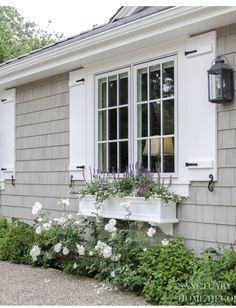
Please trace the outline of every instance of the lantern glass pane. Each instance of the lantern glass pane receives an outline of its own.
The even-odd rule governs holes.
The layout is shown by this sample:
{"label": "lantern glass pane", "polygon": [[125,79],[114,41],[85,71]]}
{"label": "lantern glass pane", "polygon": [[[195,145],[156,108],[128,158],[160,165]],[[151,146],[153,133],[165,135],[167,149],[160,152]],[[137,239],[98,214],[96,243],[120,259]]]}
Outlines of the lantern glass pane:
{"label": "lantern glass pane", "polygon": [[229,70],[223,70],[222,78],[223,80],[223,96],[224,100],[231,100],[232,98],[232,89],[233,85],[232,84],[231,71]]}
{"label": "lantern glass pane", "polygon": [[218,100],[222,99],[222,79],[220,74],[210,74],[209,77],[210,95],[210,99],[213,100]]}

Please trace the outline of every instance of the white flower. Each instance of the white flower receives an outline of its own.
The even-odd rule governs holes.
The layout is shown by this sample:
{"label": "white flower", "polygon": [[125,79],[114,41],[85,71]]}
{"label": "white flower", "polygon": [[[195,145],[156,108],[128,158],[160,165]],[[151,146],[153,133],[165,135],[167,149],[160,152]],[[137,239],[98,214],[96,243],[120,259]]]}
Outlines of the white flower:
{"label": "white flower", "polygon": [[147,248],[143,248],[144,253],[146,250],[147,252]]}
{"label": "white flower", "polygon": [[68,214],[67,218],[70,220],[73,218],[72,214]]}
{"label": "white flower", "polygon": [[37,261],[37,257],[41,254],[41,250],[39,246],[38,245],[34,245],[36,246],[33,246],[30,252],[30,255],[34,261]]}
{"label": "white flower", "polygon": [[68,255],[69,253],[69,249],[66,247],[64,247],[62,251],[62,252],[64,255]]}
{"label": "white flower", "polygon": [[97,250],[103,250],[107,245],[107,244],[99,240],[97,243],[96,247],[95,245],[95,250],[99,251]]}
{"label": "white flower", "polygon": [[35,230],[36,235],[37,234],[41,234],[42,233],[42,229],[41,226],[38,226]]}
{"label": "white flower", "polygon": [[73,265],[73,269],[76,269],[78,267],[77,263],[74,263]]}
{"label": "white flower", "polygon": [[58,243],[54,246],[54,250],[57,254],[58,253],[60,252],[62,248],[62,244],[60,242]]}
{"label": "white flower", "polygon": [[151,228],[148,229],[147,234],[149,237],[153,237],[153,236],[156,232],[156,230],[155,229],[151,227]]}
{"label": "white flower", "polygon": [[94,255],[93,251],[90,251],[89,254],[89,256],[93,256]]}
{"label": "white flower", "polygon": [[103,250],[102,253],[103,257],[106,258],[106,259],[111,257],[112,255],[112,247],[111,247],[107,245]]}
{"label": "white flower", "polygon": [[61,199],[61,203],[66,206],[69,207],[70,204],[69,199]]}
{"label": "white flower", "polygon": [[114,271],[111,272],[111,277],[115,278],[114,277],[116,276]]}
{"label": "white flower", "polygon": [[84,256],[85,252],[85,247],[82,245],[80,245],[76,243],[76,246],[78,253],[80,256]]}
{"label": "white flower", "polygon": [[49,223],[44,223],[43,225],[43,229],[47,231],[50,230],[51,226],[51,224]]}
{"label": "white flower", "polygon": [[38,222],[42,222],[43,221],[42,217],[38,217],[37,220]]}
{"label": "white flower", "polygon": [[168,246],[169,245],[169,241],[165,239],[162,241],[161,242],[163,246]]}
{"label": "white flower", "polygon": [[113,255],[111,258],[112,261],[118,261],[120,259],[121,255],[122,254],[117,254],[119,255]]}
{"label": "white flower", "polygon": [[109,232],[112,233],[116,232],[117,228],[109,224],[106,224],[104,228],[106,232],[107,231]]}
{"label": "white flower", "polygon": [[37,202],[35,202],[34,206],[32,208],[32,213],[33,215],[37,215],[38,213],[42,208],[42,207],[41,203]]}
{"label": "white flower", "polygon": [[74,224],[76,225],[80,225],[81,223],[81,221],[77,220],[79,221],[75,221]]}
{"label": "white flower", "polygon": [[115,226],[117,222],[115,219],[110,219],[109,221],[109,225],[113,227],[115,227]]}
{"label": "white flower", "polygon": [[58,223],[59,225],[63,225],[66,221],[66,218],[62,216],[62,217],[59,218]]}

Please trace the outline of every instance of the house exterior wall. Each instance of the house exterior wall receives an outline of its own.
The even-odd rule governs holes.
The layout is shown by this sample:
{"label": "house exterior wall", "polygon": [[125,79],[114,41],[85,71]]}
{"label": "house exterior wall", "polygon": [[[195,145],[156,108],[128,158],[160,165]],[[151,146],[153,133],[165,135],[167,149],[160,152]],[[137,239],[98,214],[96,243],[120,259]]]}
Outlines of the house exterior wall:
{"label": "house exterior wall", "polygon": [[[69,90],[68,86],[69,74],[64,74],[31,83],[17,88],[16,117],[16,185],[12,186],[10,182],[6,182],[5,189],[0,196],[0,216],[9,217],[16,217],[28,222],[32,222],[31,208],[35,201],[41,202],[44,208],[51,211],[55,214],[59,209],[57,202],[62,198],[71,198],[71,209],[78,212],[78,201],[70,195],[69,180]],[[175,235],[184,237],[188,247],[199,252],[202,248],[215,247],[218,243],[229,244],[236,241],[236,115],[236,101],[218,106],[217,118],[218,156],[218,180],[215,184],[215,192],[209,192],[207,186],[209,182],[191,182],[190,197],[185,203],[178,206],[178,214],[179,224],[175,225]],[[236,71],[236,24],[217,29],[217,51],[219,55],[226,55],[230,65]],[[73,189],[78,191],[79,187],[77,186]]]}
{"label": "house exterior wall", "polygon": [[[9,217],[16,217],[28,222],[32,222],[33,218],[31,211],[33,204],[37,201],[41,202],[44,208],[53,212],[60,208],[57,203],[60,199],[69,197],[70,188],[68,187],[69,179],[68,167],[69,163],[69,99],[68,74],[64,74],[35,82],[17,88],[16,105],[16,182],[15,187],[11,185],[10,181],[6,181],[5,186],[5,190],[1,191],[0,198],[0,216]],[[72,208],[76,211],[76,201],[72,199]]]}
{"label": "house exterior wall", "polygon": [[[214,185],[214,191],[210,192],[207,187],[208,182],[192,182],[190,190],[190,198],[183,204],[178,207],[178,217],[181,221],[175,228],[175,234],[181,236],[186,239],[187,246],[199,252],[202,250],[210,247],[217,248],[218,244],[233,244],[236,239],[236,97],[232,103],[221,104],[217,106],[217,152],[218,180]],[[217,29],[217,54],[227,57],[230,67],[234,69],[235,91],[236,89],[236,23]]]}

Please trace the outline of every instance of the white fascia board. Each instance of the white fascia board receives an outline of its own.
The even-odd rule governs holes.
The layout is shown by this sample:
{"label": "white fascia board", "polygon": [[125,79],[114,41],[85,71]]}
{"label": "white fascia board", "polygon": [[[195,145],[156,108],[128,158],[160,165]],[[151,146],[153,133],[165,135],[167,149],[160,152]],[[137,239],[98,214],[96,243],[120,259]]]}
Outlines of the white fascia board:
{"label": "white fascia board", "polygon": [[121,47],[130,46],[134,43],[140,42],[151,37],[156,37],[160,43],[164,40],[176,38],[176,35],[179,36],[195,34],[198,31],[206,31],[212,29],[211,27],[219,27],[234,22],[236,17],[236,7],[175,7],[165,11],[159,12],[141,19],[120,26],[84,39],[42,53],[36,54],[28,58],[8,64],[0,69],[0,89],[10,86],[15,86],[30,81],[46,77],[58,73],[75,69],[82,66],[90,60],[95,59],[100,53],[100,59],[105,56],[105,52]]}

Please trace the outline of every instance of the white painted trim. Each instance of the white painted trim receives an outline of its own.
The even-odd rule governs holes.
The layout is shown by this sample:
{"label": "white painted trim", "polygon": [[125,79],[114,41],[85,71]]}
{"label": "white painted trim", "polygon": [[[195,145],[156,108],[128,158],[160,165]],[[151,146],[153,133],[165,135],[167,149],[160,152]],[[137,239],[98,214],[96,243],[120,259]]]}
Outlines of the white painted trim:
{"label": "white painted trim", "polygon": [[120,26],[87,38],[50,50],[45,50],[45,52],[37,53],[12,63],[0,67],[0,88],[4,88],[14,86],[45,77],[77,68],[98,59],[106,59],[108,50],[111,53],[119,53],[119,47],[124,49],[129,46],[130,51],[131,46],[138,42],[153,38],[157,39],[159,43],[171,40],[186,35],[195,34],[202,32],[234,22],[236,18],[236,7],[189,7],[175,7]]}
{"label": "white painted trim", "polygon": [[0,183],[1,189],[5,189],[4,180],[12,180],[12,175],[15,180],[15,149],[16,135],[15,131],[16,123],[15,111],[16,107],[16,89],[11,89],[0,92]]}

